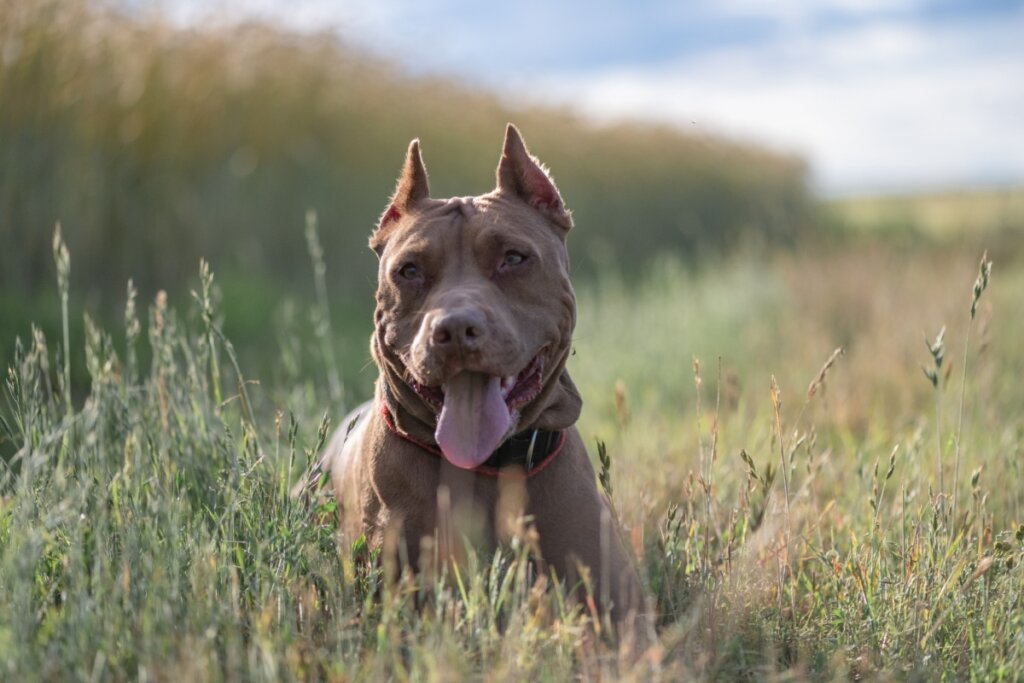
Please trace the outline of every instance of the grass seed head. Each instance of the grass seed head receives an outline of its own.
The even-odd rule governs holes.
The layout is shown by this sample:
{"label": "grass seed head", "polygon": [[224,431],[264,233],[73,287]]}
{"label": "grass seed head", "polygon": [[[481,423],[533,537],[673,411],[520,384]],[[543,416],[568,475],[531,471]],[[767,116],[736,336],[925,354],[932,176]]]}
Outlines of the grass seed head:
{"label": "grass seed head", "polygon": [[602,488],[609,497],[613,494],[610,470],[611,464],[610,457],[605,442],[601,440],[597,440],[597,444],[598,456],[600,464],[599,481]]}
{"label": "grass seed head", "polygon": [[824,389],[825,381],[827,374],[834,364],[845,352],[842,347],[837,347],[832,353],[820,370],[817,376],[808,387],[807,396],[809,398],[813,397],[819,389]]}
{"label": "grass seed head", "polygon": [[63,239],[62,234],[61,225],[58,221],[56,225],[52,243],[53,254],[57,270],[58,282],[59,289],[62,297],[66,299],[69,288],[70,256],[69,251]]}
{"label": "grass seed head", "polygon": [[946,327],[943,325],[933,341],[929,342],[925,337],[925,344],[933,360],[933,368],[922,366],[922,370],[933,386],[934,388],[938,388],[941,371],[945,357],[945,351],[944,338]]}
{"label": "grass seed head", "polygon": [[971,320],[975,318],[979,302],[982,294],[988,286],[991,274],[992,262],[988,259],[987,250],[982,255],[979,266],[979,273],[974,284],[971,308]]}

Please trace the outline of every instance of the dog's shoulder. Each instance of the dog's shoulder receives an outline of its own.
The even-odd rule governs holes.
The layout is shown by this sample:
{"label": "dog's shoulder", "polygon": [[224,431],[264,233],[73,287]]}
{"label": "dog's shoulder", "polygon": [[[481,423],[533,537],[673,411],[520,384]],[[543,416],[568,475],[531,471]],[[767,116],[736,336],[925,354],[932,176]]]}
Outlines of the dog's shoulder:
{"label": "dog's shoulder", "polygon": [[319,493],[330,480],[337,482],[339,477],[346,468],[347,459],[351,457],[368,423],[372,411],[373,401],[367,401],[349,412],[341,421],[315,463],[301,480],[292,489],[292,496],[310,496]]}

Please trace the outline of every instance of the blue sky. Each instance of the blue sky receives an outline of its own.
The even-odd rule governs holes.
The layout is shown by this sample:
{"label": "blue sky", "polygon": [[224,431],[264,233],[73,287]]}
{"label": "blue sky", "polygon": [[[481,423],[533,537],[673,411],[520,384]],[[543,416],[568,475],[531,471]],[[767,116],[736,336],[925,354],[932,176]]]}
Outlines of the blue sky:
{"label": "blue sky", "polygon": [[815,185],[828,194],[1024,183],[1024,1],[962,0],[816,0],[566,1],[522,0],[512,3],[482,3],[465,0],[164,0],[181,22],[201,22],[213,12],[233,18],[260,17],[300,30],[328,30],[413,72],[449,75],[491,89],[509,101],[565,105],[598,122],[634,119],[667,123],[698,133],[722,134],[801,154],[810,161]]}

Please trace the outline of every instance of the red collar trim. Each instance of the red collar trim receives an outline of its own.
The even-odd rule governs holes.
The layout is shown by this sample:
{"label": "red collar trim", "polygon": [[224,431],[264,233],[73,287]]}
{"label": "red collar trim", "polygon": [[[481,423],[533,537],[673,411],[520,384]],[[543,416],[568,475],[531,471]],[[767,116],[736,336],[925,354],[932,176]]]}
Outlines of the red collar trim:
{"label": "red collar trim", "polygon": [[[485,465],[479,466],[469,471],[487,476],[496,477],[529,478],[537,474],[548,466],[562,450],[566,439],[566,434],[564,429],[550,434],[557,435],[557,441],[547,454],[542,454],[542,458],[527,471],[514,467],[496,467]],[[442,451],[434,445],[426,444],[399,430],[386,403],[381,400],[379,407],[385,424],[390,431],[400,438],[415,445],[421,449],[438,457],[444,458]]]}

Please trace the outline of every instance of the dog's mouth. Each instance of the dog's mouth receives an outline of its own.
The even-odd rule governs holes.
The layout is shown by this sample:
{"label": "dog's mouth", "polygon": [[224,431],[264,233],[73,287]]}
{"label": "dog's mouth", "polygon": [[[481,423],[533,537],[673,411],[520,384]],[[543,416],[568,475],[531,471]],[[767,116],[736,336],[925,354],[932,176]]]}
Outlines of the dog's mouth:
{"label": "dog's mouth", "polygon": [[[510,411],[515,411],[528,403],[538,396],[542,388],[544,361],[543,351],[537,354],[524,369],[517,374],[499,377],[499,390]],[[411,388],[429,405],[438,411],[443,409],[445,399],[447,382],[440,385],[430,386],[420,383],[414,378],[409,378],[408,382]],[[469,371],[462,371],[456,375],[465,373]]]}
{"label": "dog's mouth", "polygon": [[518,374],[501,378],[501,390],[506,403],[511,410],[515,410],[527,404],[538,396],[541,392],[544,366],[544,356],[539,354]]}
{"label": "dog's mouth", "polygon": [[446,458],[454,465],[467,469],[473,469],[486,461],[508,435],[519,415],[519,409],[540,395],[543,383],[544,356],[543,351],[535,356],[527,366],[514,375],[502,376],[464,369],[450,377],[441,386],[426,386],[413,379],[408,383],[423,400],[439,412],[435,438]]}

